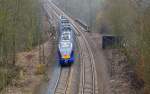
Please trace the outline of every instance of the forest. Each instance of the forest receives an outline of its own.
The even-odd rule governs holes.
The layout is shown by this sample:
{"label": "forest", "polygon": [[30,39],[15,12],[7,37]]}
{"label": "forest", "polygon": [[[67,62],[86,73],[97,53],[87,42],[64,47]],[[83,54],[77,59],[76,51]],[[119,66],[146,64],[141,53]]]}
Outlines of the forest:
{"label": "forest", "polygon": [[54,1],[56,5],[64,11],[70,16],[74,18],[78,18],[79,19],[85,23],[90,26],[90,29],[95,30],[96,26],[95,24],[97,23],[96,19],[97,19],[96,17],[98,13],[99,10],[101,10],[102,6],[101,6],[103,2],[103,0],[53,0],[53,3]]}
{"label": "forest", "polygon": [[134,67],[137,73],[138,77],[144,81],[144,90],[145,94],[149,94],[150,86],[150,4],[149,0],[106,0],[106,1],[102,15],[102,21],[104,21],[108,26],[111,31],[111,33],[123,37],[123,41],[122,44],[124,45],[123,50],[123,51],[126,55],[128,58],[129,63],[131,63]]}
{"label": "forest", "polygon": [[26,51],[30,51],[33,48],[38,45],[42,42],[42,31],[41,33],[42,27],[40,19],[41,11],[41,10],[39,6],[39,2],[36,1],[38,0],[0,0],[0,90],[2,90],[7,84],[11,83],[12,79],[16,77],[19,71],[17,70],[21,69],[17,66],[15,64],[17,60],[17,58],[16,56],[18,52]]}
{"label": "forest", "polygon": [[[144,93],[149,94],[150,90],[150,0],[54,0],[55,4],[61,8],[69,15],[74,18],[78,18],[80,19],[89,25],[92,32],[98,32],[104,34],[111,34],[123,37],[122,45],[124,45],[119,49],[128,57],[128,62],[132,65],[138,76],[138,78],[144,80]],[[41,16],[41,10],[38,0],[0,0],[0,90],[1,90],[12,81],[13,78],[17,77],[18,72],[20,69],[20,67],[16,66],[17,57],[16,56],[18,52],[29,51],[36,46],[41,44],[44,40],[42,29]]]}

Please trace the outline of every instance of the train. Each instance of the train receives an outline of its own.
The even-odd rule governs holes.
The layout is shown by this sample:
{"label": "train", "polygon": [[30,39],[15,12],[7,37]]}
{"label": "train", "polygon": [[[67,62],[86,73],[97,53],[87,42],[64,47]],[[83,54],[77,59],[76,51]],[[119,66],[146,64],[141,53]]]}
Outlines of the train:
{"label": "train", "polygon": [[60,16],[59,25],[59,31],[58,36],[59,34],[58,47],[58,54],[59,64],[62,65],[70,65],[74,62],[75,58],[74,57],[75,41],[75,37],[74,30],[71,24],[68,19],[64,16]]}

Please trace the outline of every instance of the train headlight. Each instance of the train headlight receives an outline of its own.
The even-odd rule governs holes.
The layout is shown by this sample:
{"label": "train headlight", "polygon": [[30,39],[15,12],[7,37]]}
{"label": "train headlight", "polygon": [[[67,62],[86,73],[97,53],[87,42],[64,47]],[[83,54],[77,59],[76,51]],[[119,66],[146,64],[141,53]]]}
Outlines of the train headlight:
{"label": "train headlight", "polygon": [[64,55],[63,58],[65,59],[69,59],[70,57],[70,55]]}

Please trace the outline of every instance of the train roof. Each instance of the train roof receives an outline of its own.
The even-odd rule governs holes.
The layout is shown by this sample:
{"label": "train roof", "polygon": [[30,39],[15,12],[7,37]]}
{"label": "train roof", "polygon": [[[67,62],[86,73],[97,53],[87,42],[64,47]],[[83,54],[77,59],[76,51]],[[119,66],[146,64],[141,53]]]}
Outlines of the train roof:
{"label": "train roof", "polygon": [[71,41],[71,32],[63,32],[61,36],[61,41]]}
{"label": "train roof", "polygon": [[64,16],[60,16],[61,23],[69,23],[69,20]]}
{"label": "train roof", "polygon": [[62,31],[71,31],[72,29],[70,25],[66,26],[65,25],[62,29]]}
{"label": "train roof", "polygon": [[60,19],[68,19],[64,16],[60,16]]}

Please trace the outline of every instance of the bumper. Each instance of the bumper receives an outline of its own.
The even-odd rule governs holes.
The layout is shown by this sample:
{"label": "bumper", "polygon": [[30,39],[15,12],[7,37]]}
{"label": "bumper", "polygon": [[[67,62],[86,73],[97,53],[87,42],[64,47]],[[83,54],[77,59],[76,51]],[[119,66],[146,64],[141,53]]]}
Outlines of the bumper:
{"label": "bumper", "polygon": [[72,57],[68,59],[62,59],[62,57],[59,61],[60,64],[63,65],[72,64],[74,61],[74,57]]}
{"label": "bumper", "polygon": [[62,65],[68,65],[73,63],[75,59],[74,56],[74,52],[73,50],[69,59],[67,59],[61,58],[61,55],[59,51],[58,50],[58,54],[59,58],[58,56],[59,60],[59,64]]}

